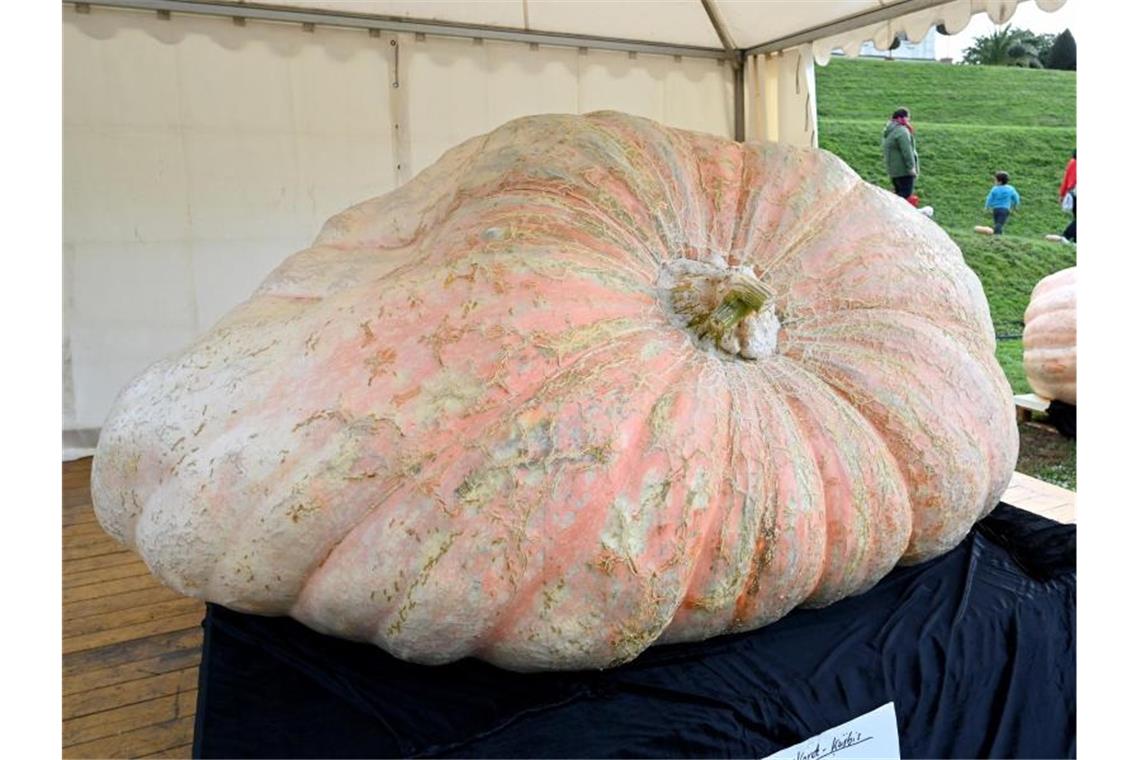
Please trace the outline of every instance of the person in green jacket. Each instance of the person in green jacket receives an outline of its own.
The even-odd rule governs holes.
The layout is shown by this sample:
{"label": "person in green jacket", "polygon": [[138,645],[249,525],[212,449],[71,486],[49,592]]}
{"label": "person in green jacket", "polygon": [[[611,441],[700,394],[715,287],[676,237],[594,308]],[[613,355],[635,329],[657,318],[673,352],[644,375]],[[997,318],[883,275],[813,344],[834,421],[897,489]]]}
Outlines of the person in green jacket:
{"label": "person in green jacket", "polygon": [[883,130],[882,139],[882,150],[887,172],[891,180],[896,194],[905,199],[913,195],[915,180],[919,172],[919,162],[915,144],[914,131],[908,120],[910,112],[905,108],[900,108],[894,112]]}

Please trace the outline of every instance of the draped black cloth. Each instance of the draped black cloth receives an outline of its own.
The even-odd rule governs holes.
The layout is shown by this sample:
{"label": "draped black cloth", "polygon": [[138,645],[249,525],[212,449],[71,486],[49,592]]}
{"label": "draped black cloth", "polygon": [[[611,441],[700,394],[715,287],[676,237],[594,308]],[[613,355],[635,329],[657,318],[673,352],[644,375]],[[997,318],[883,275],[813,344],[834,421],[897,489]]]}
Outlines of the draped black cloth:
{"label": "draped black cloth", "polygon": [[1050,423],[1063,435],[1068,438],[1073,439],[1077,438],[1077,421],[1076,406],[1053,399],[1047,409],[1047,416]]}
{"label": "draped black cloth", "polygon": [[897,713],[902,757],[1075,757],[1075,553],[1076,529],[1002,504],[950,553],[917,566],[895,569],[870,591],[819,610],[798,610],[761,630],[689,644],[652,647],[633,662],[608,671],[516,674],[471,659],[436,668],[403,663],[376,647],[322,636],[291,620],[240,614],[215,605],[207,606],[193,756],[199,757],[763,757],[893,700]]}

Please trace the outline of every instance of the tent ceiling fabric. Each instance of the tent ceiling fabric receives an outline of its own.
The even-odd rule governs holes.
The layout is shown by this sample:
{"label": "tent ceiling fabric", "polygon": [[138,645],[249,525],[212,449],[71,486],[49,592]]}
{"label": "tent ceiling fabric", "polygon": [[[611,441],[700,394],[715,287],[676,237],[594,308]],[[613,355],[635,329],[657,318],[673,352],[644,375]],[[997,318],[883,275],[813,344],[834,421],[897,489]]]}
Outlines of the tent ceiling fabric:
{"label": "tent ceiling fabric", "polygon": [[[511,29],[592,36],[712,48],[723,47],[701,0],[656,0],[650,4],[641,0],[481,0],[477,2],[455,2],[451,0],[269,0],[274,6],[501,27]],[[1066,0],[844,0],[706,0],[722,18],[731,39],[743,50],[764,46],[796,35],[809,34],[809,38],[792,44],[811,42],[814,61],[825,65],[832,50],[842,49],[850,55],[868,40],[881,50],[888,48],[898,33],[905,33],[910,40],[921,40],[931,27],[942,23],[951,34],[962,30],[974,14],[985,12],[997,24],[1009,22],[1020,2],[1034,1],[1043,11],[1056,11]],[[890,16],[892,7],[899,6],[896,17],[816,38],[810,32],[840,22],[856,23],[860,15],[878,11]]]}
{"label": "tent ceiling fabric", "polygon": [[723,47],[714,28],[699,0],[665,0],[653,3],[650,9],[646,3],[581,0],[574,2],[538,2],[528,0],[530,29],[541,30],[556,29],[562,32],[673,43],[678,39],[684,39],[687,45],[716,48]]}

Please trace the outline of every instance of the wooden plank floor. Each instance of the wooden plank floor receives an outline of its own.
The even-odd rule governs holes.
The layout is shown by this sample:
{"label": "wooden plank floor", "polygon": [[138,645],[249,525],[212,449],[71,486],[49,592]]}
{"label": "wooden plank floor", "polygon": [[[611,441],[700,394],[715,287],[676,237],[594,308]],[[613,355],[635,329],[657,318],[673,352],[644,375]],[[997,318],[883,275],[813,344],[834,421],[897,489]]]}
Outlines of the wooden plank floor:
{"label": "wooden plank floor", "polygon": [[89,489],[91,458],[63,463],[63,714],[62,741],[64,758],[190,758],[197,693],[198,666],[201,658],[203,604],[164,588],[149,572],[139,558],[106,535],[95,520]]}

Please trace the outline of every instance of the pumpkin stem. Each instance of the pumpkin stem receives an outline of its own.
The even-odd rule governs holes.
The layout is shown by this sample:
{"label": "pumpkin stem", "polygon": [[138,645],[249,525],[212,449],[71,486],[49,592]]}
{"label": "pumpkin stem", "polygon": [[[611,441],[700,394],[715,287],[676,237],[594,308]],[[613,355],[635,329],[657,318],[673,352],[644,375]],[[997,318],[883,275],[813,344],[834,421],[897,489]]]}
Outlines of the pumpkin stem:
{"label": "pumpkin stem", "polygon": [[773,291],[755,278],[741,273],[735,273],[729,282],[729,288],[723,297],[719,306],[707,315],[697,315],[690,321],[689,326],[696,331],[699,337],[711,337],[717,342],[747,316],[762,309],[769,298],[773,296]]}

